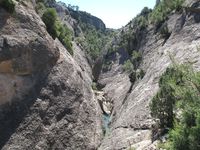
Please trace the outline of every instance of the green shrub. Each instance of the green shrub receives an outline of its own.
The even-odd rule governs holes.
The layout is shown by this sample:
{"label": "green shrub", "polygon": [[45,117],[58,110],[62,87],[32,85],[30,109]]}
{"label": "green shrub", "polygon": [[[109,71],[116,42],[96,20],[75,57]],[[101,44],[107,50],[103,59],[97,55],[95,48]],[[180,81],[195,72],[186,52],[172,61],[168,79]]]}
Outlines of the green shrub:
{"label": "green shrub", "polygon": [[168,14],[174,10],[180,10],[182,7],[182,3],[183,5],[184,0],[163,0],[159,2],[152,12],[152,13],[149,14],[150,22],[157,25],[162,24],[167,18]]}
{"label": "green shrub", "polygon": [[147,8],[149,7],[144,7],[141,12],[140,15],[146,18],[148,18],[149,13],[153,12],[152,11],[152,9]]}
{"label": "green shrub", "polygon": [[144,7],[141,12],[141,13],[136,16],[129,24],[131,23],[134,29],[140,29],[138,30],[145,29],[149,23],[148,22],[149,17],[148,19],[149,14],[153,11],[147,7]]}
{"label": "green shrub", "polygon": [[45,5],[43,4],[45,3],[40,2],[39,1],[36,5],[35,9],[37,13],[41,16],[42,16],[46,9]]}
{"label": "green shrub", "polygon": [[99,57],[101,53],[100,53],[103,48],[104,41],[99,36],[98,38],[98,34],[97,31],[94,31],[93,34],[93,36],[90,36],[90,34],[87,34],[87,43],[90,43],[88,44],[89,50],[90,51],[88,51],[92,59],[95,60]]}
{"label": "green shrub", "polygon": [[130,31],[126,32],[128,31],[125,32],[122,30],[121,34],[120,37],[121,35],[120,40],[118,46],[119,48],[123,48],[124,49],[129,53],[129,42],[131,42],[132,38],[131,32]]}
{"label": "green shrub", "polygon": [[176,128],[176,130],[172,130],[170,134],[171,144],[171,146],[169,148],[171,147],[171,149],[176,150],[189,150],[189,142],[187,136],[188,138],[188,129],[187,129],[183,126],[178,125],[174,128]]}
{"label": "green shrub", "polygon": [[144,16],[141,16],[136,18],[137,25],[139,29],[143,29],[147,27],[148,23],[147,17],[146,19]]}
{"label": "green shrub", "polygon": [[47,30],[52,37],[53,39],[58,38],[63,45],[64,45],[71,55],[73,55],[73,50],[71,40],[72,40],[71,36],[71,32],[68,28],[68,27],[62,24],[58,19],[57,14],[55,9],[51,8],[47,8],[47,9],[44,13],[42,17],[42,19],[44,22],[47,28]]}
{"label": "green shrub", "polygon": [[129,60],[125,61],[125,63],[123,65],[123,70],[127,72],[132,72],[134,68],[133,65],[130,60]]}
{"label": "green shrub", "polygon": [[110,45],[108,49],[108,54],[114,53],[120,48],[116,45]]}
{"label": "green shrub", "polygon": [[172,89],[171,87],[166,85],[167,86],[163,86],[155,97],[153,98],[150,106],[151,110],[151,115],[154,117],[158,118],[160,121],[160,125],[159,123],[160,128],[165,128],[172,127],[173,125],[173,111],[174,101],[175,99],[172,93],[173,93]]}
{"label": "green shrub", "polygon": [[150,106],[152,115],[160,120],[160,128],[173,128],[170,132],[169,137],[167,144],[168,145],[166,149],[175,150],[199,150],[200,148],[200,95],[200,73],[195,73],[190,65],[176,65],[172,68],[168,68],[161,78],[159,84],[160,90],[152,100]]}
{"label": "green shrub", "polygon": [[95,90],[99,90],[97,88],[97,84],[98,83],[94,82],[92,84],[92,89]]}
{"label": "green shrub", "polygon": [[144,70],[140,69],[138,69],[137,74],[137,79],[142,79],[145,75],[145,74]]}
{"label": "green shrub", "polygon": [[131,147],[127,150],[136,150],[136,148],[132,147]]}
{"label": "green shrub", "polygon": [[164,37],[165,39],[170,38],[168,37],[172,34],[169,32],[168,26],[165,24],[161,27],[160,32],[160,33],[163,39]]}
{"label": "green shrub", "polygon": [[79,23],[81,24],[79,24],[84,34],[84,37],[85,37],[81,42],[81,44],[83,47],[91,57],[94,62],[98,57],[99,57],[101,53],[100,53],[103,49],[105,45],[107,40],[105,36],[105,33],[104,33],[99,30],[98,30],[93,26],[92,25],[81,22]]}
{"label": "green shrub", "polygon": [[133,50],[132,53],[132,61],[140,61],[142,58],[142,54],[140,52]]}
{"label": "green shrub", "polygon": [[103,63],[102,70],[104,72],[109,71],[110,70],[112,65],[112,61],[107,60]]}
{"label": "green shrub", "polygon": [[70,30],[69,31],[68,27],[63,25],[59,22],[58,21],[59,30],[58,28],[59,33],[59,37],[58,38],[61,42],[66,48],[72,56],[73,54],[72,41],[71,43],[72,39],[71,37],[72,37],[71,33],[72,34]]}
{"label": "green shrub", "polygon": [[142,59],[142,54],[139,52],[134,50],[133,49],[132,54],[131,60],[133,64],[135,69],[139,66],[140,62]]}
{"label": "green shrub", "polygon": [[57,35],[59,34],[58,31],[57,16],[56,10],[53,8],[47,8],[47,9],[44,13],[42,17],[42,19],[45,24],[47,28],[47,30],[52,37],[54,39],[59,36]]}
{"label": "green shrub", "polygon": [[200,148],[200,113],[199,113],[200,111],[198,110],[198,113],[196,117],[196,121],[195,125],[191,128],[189,137],[188,138],[189,140],[190,150],[199,150]]}
{"label": "green shrub", "polygon": [[174,87],[177,83],[177,81],[183,82],[182,81],[182,72],[173,68],[167,68],[165,73],[161,76],[159,83],[160,90],[159,91],[153,98],[150,105],[151,112],[152,116],[159,119],[160,121],[160,127],[163,128],[169,128],[173,127],[173,123],[174,113],[173,115],[174,106],[175,102]]}
{"label": "green shrub", "polygon": [[137,81],[137,76],[135,71],[132,71],[129,76],[130,81],[133,83],[135,83],[136,79]]}
{"label": "green shrub", "polygon": [[11,0],[1,0],[0,2],[0,6],[7,10],[9,13],[13,13],[15,9],[15,5],[13,1]]}

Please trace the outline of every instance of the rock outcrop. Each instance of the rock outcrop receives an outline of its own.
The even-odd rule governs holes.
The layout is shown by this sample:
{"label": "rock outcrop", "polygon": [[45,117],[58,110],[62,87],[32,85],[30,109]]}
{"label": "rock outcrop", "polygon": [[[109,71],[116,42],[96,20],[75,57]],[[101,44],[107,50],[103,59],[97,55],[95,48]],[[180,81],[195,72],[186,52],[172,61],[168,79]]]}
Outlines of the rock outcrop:
{"label": "rock outcrop", "polygon": [[81,19],[80,20],[80,21],[88,25],[92,25],[93,26],[98,30],[105,31],[106,27],[102,20],[86,12],[80,11],[75,11],[70,9],[70,12],[71,16],[77,20]]}
{"label": "rock outcrop", "polygon": [[[143,150],[156,149],[156,141],[152,143],[151,128],[154,122],[150,114],[149,103],[153,96],[159,91],[158,82],[160,77],[166,69],[169,66],[175,61],[179,63],[190,62],[196,70],[200,70],[200,54],[199,50],[200,34],[200,13],[199,9],[200,5],[199,1],[191,0],[186,0],[186,6],[182,12],[172,12],[163,24],[166,25],[170,33],[167,38],[162,37],[152,24],[137,33],[138,43],[130,46],[132,50],[135,46],[142,55],[142,60],[137,65],[137,70],[144,70],[145,74],[143,78],[138,78],[133,82],[129,74],[123,70],[123,65],[130,56],[122,47],[104,57],[99,58],[93,69],[88,61],[88,57],[84,50],[74,40],[72,43],[74,52],[74,56],[70,55],[67,50],[58,39],[53,40],[46,30],[45,26],[41,19],[34,9],[34,1],[15,1],[15,14],[10,14],[0,7],[0,121],[0,148],[4,150],[11,149],[23,150],[36,149],[43,149],[92,150],[96,149],[103,150],[117,150],[135,148],[139,150]],[[58,13],[60,20],[75,34],[81,29],[78,25],[78,21],[77,16],[83,23],[92,25],[98,30],[105,31],[105,24],[99,19],[87,13],[70,10],[60,4],[56,4],[54,0],[49,2],[49,5],[55,7]],[[97,82],[97,89],[102,91],[96,91],[92,90],[93,81]],[[122,31],[128,33],[127,26]],[[117,36],[121,34],[120,31]]]}
{"label": "rock outcrop", "polygon": [[0,7],[0,19],[2,20],[0,24],[0,112],[0,147],[3,149],[62,149],[96,149],[100,143],[102,135],[101,112],[99,105],[91,88],[92,78],[91,69],[87,62],[85,56],[79,53],[80,49],[74,42],[75,55],[75,59],[71,56],[58,40],[53,40],[47,32],[44,24],[36,13],[31,3],[30,1],[25,2],[16,2],[15,10],[15,14],[11,15]]}
{"label": "rock outcrop", "polygon": [[[103,91],[108,94],[114,105],[110,128],[111,132],[109,136],[105,137],[99,149],[102,150],[123,149],[127,149],[131,147],[142,150],[147,149],[155,149],[151,141],[151,128],[153,121],[150,115],[149,103],[158,90],[159,89],[158,84],[159,78],[166,69],[167,67],[171,65],[173,60],[179,63],[190,62],[196,70],[200,70],[200,53],[198,49],[200,40],[199,37],[200,28],[197,19],[200,15],[198,11],[190,11],[192,8],[186,12],[180,13],[172,13],[166,23],[170,31],[172,32],[168,40],[160,37],[159,33],[155,33],[154,28],[155,27],[149,26],[143,34],[145,34],[143,40],[141,40],[139,50],[142,54],[142,61],[139,67],[143,69],[145,73],[144,78],[135,82],[130,92],[129,90],[130,84],[128,77],[125,73],[121,72],[117,68],[123,67],[119,62],[121,56],[119,51],[115,55],[119,55],[118,59],[113,60],[111,64],[110,70],[101,74],[99,82],[105,85]],[[189,6],[195,6],[195,10],[200,6],[198,2],[191,1]]]}
{"label": "rock outcrop", "polygon": [[44,24],[41,20],[39,16],[35,14],[35,12],[31,6],[27,6],[27,11],[24,6],[20,5],[16,5],[16,14],[12,15],[8,13],[3,9],[1,8],[0,16],[1,20],[0,27],[0,61],[1,91],[0,104],[7,102],[11,102],[13,99],[22,98],[24,94],[28,92],[38,81],[45,77],[59,58],[59,51],[52,39],[47,32]]}

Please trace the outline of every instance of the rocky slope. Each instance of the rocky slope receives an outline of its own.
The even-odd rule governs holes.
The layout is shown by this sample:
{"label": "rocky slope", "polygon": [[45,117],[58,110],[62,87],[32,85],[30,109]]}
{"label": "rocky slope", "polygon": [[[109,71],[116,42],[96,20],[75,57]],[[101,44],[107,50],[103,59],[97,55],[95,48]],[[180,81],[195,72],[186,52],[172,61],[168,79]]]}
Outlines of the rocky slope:
{"label": "rocky slope", "polygon": [[91,69],[84,54],[82,54],[80,49],[74,42],[74,49],[75,53],[74,59],[58,40],[53,40],[47,32],[44,24],[36,13],[33,6],[32,2],[27,1],[25,2],[15,2],[15,13],[11,15],[2,8],[0,8],[0,16],[1,20],[0,29],[1,48],[0,55],[0,78],[1,90],[0,99],[1,103],[0,110],[1,111],[0,118],[1,122],[0,127],[0,147],[3,149],[95,149],[100,143],[102,133],[100,108],[95,98],[91,88],[92,78],[91,73]]}
{"label": "rocky slope", "polygon": [[198,49],[200,40],[199,39],[199,33],[200,29],[199,24],[199,19],[200,14],[199,11],[200,3],[196,1],[187,1],[186,10],[180,13],[171,13],[165,23],[166,23],[171,34],[169,38],[165,39],[160,36],[159,32],[155,32],[154,26],[149,26],[146,30],[142,31],[140,37],[143,37],[139,44],[138,51],[142,53],[142,60],[139,68],[144,70],[145,74],[143,78],[136,81],[130,90],[131,83],[127,74],[122,71],[122,64],[124,63],[119,61],[123,56],[127,55],[120,50],[107,56],[109,61],[111,61],[110,70],[105,72],[102,72],[98,82],[104,85],[103,91],[107,93],[114,105],[113,114],[112,112],[110,127],[111,131],[107,137],[105,137],[99,149],[105,150],[120,149],[127,149],[131,147],[142,150],[147,149],[155,149],[155,147],[151,140],[151,129],[153,121],[150,115],[149,103],[158,90],[158,84],[159,78],[166,69],[166,68],[172,64],[172,59],[179,63],[190,62],[196,70],[200,70],[200,53]]}
{"label": "rocky slope", "polygon": [[[170,34],[166,39],[152,24],[136,31],[136,38],[129,43],[130,49],[135,49],[142,54],[140,63],[137,63],[136,72],[142,69],[145,73],[144,77],[137,77],[135,83],[128,72],[124,71],[124,65],[130,57],[129,52],[122,48],[116,48],[114,51],[104,54],[111,44],[118,46],[121,36],[135,29],[133,24],[125,27],[116,35],[112,35],[113,41],[106,44],[101,57],[97,59],[96,64],[87,61],[90,59],[83,46],[75,40],[72,43],[74,52],[74,56],[70,55],[67,50],[58,39],[53,40],[46,30],[46,28],[40,17],[35,11],[35,0],[32,1],[15,1],[15,14],[10,14],[5,9],[0,8],[0,113],[0,148],[5,149],[67,149],[71,150],[78,149],[93,150],[91,149],[108,150],[117,150],[135,148],[139,150],[150,149],[156,149],[155,142],[152,143],[151,129],[154,122],[150,114],[149,103],[158,90],[158,82],[160,77],[167,67],[171,65],[173,60],[180,63],[187,62],[191,62],[196,70],[200,70],[199,33],[200,28],[199,24],[200,20],[200,2],[193,0],[187,0],[185,4],[186,8],[181,12],[171,12],[163,24],[169,29]],[[55,7],[58,13],[60,19],[73,33],[75,37],[80,35],[84,38],[84,33],[79,25],[79,21],[101,30],[105,33],[105,25],[101,20],[86,13],[69,10],[61,4],[56,4],[55,1],[50,1],[49,6]],[[92,88],[94,79],[97,83],[97,87]],[[77,15],[81,16],[82,20],[76,20]],[[92,89],[96,88],[97,92]]]}
{"label": "rocky slope", "polygon": [[73,9],[66,6],[66,4],[62,2],[59,2],[55,5],[58,7],[60,6],[64,8],[65,9],[67,8],[67,12],[69,13],[71,17],[80,22],[85,23],[85,24],[94,26],[97,30],[105,31],[106,29],[106,27],[103,21],[97,17],[94,16],[86,12],[82,11],[73,10]]}

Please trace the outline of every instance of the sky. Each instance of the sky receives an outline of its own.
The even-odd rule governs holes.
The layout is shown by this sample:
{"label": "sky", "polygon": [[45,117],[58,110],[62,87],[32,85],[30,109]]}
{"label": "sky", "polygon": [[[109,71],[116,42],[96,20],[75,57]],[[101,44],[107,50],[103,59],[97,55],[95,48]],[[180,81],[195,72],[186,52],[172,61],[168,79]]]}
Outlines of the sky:
{"label": "sky", "polygon": [[112,28],[117,29],[122,27],[123,26],[124,26],[131,20],[146,6],[150,8],[153,8],[156,0],[58,0],[56,1],[61,1],[67,3],[65,4],[70,4],[79,6],[79,10],[88,12],[89,13],[103,20],[103,21],[106,25],[107,28]]}

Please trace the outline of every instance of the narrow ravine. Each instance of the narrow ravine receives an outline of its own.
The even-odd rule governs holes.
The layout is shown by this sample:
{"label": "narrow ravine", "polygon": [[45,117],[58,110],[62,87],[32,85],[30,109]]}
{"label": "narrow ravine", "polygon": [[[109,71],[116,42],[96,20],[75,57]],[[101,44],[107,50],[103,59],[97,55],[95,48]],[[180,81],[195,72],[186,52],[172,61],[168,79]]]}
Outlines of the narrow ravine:
{"label": "narrow ravine", "polygon": [[106,136],[110,131],[110,127],[111,115],[113,107],[113,105],[109,98],[105,95],[108,95],[102,91],[103,90],[97,89],[95,91],[94,89],[94,94],[95,92],[96,99],[98,102],[102,111],[102,128],[104,136]]}

